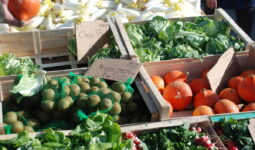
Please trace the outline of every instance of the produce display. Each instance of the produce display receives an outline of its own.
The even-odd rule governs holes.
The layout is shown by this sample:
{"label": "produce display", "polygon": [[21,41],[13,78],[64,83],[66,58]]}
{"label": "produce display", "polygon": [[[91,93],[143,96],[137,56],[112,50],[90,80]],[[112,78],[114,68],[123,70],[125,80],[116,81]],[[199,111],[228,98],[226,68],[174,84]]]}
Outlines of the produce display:
{"label": "produce display", "polygon": [[[209,69],[205,69],[201,74],[202,77],[188,80],[189,76],[188,74],[177,70],[173,70],[166,73],[164,77],[153,75],[151,78],[153,82],[160,92],[164,98],[169,104],[172,109],[169,111],[178,111],[183,110],[192,109],[191,104],[193,104],[194,109],[192,114],[193,116],[210,115],[226,113],[235,113],[249,111],[255,111],[255,97],[254,93],[255,81],[255,70],[251,70],[251,69],[243,71],[240,76],[236,76],[232,78],[228,81],[228,87],[222,90],[218,93],[216,93],[210,89],[210,85],[206,76]],[[239,104],[243,104],[245,105],[241,108]],[[172,114],[172,112],[169,113]]]}
{"label": "produce display", "polygon": [[211,140],[212,137],[201,127],[197,126],[190,126],[189,124],[185,124],[181,126],[180,126],[163,129],[157,130],[159,131],[147,132],[143,132],[138,134],[139,139],[147,145],[148,150],[216,150],[218,149],[215,145]]}
{"label": "produce display", "polygon": [[[111,17],[115,17],[117,16],[121,18],[123,22],[136,21],[149,20],[155,16],[163,16],[166,18],[178,17],[197,16],[201,15],[200,2],[199,0],[174,0],[176,1],[168,0],[41,0],[41,7],[38,16],[32,19],[31,23],[25,26],[19,28],[19,27],[10,26],[6,24],[0,24],[0,33],[13,32],[25,31],[40,30],[48,30],[68,28],[73,28],[75,24],[87,21],[90,21],[100,19],[105,20],[106,16]],[[29,16],[33,14],[33,12],[37,10],[34,4],[30,4],[27,8],[33,8],[33,11],[31,11],[25,16]],[[19,10],[15,9],[14,14],[25,10]]]}
{"label": "produce display", "polygon": [[31,59],[27,57],[19,58],[15,57],[13,54],[7,53],[9,54],[4,54],[1,56],[0,57],[0,76],[12,75],[23,74],[29,74],[34,73],[37,69],[38,68]]}
{"label": "produce display", "polygon": [[245,51],[245,44],[240,40],[234,37],[229,33],[230,29],[228,23],[222,21],[218,21],[210,19],[206,17],[198,17],[193,20],[195,21],[170,21],[159,16],[158,16],[149,21],[143,24],[137,24],[131,23],[124,25],[135,52],[139,57],[141,62],[150,62],[173,59],[176,58],[203,58],[203,56],[215,54],[221,54],[225,52],[229,47],[233,47],[237,51]]}
{"label": "produce display", "polygon": [[249,131],[248,128],[249,121],[247,120],[236,120],[231,118],[230,120],[225,119],[221,122],[216,124],[215,127],[215,129],[217,133],[225,145],[228,149],[229,150],[251,150],[255,149],[255,145],[252,139]]}
{"label": "produce display", "polygon": [[51,78],[40,74],[36,76],[26,77],[28,76],[22,76],[17,83],[11,90],[12,94],[8,100],[6,100],[3,107],[4,111],[4,123],[6,124],[5,129],[12,133],[18,133],[24,131],[38,131],[49,127],[57,129],[69,129],[74,127],[89,116],[99,112],[102,113],[106,113],[112,116],[116,122],[123,124],[140,122],[144,122],[150,120],[149,112],[139,93],[130,85],[130,81],[125,82],[112,82],[96,77],[87,77],[70,73],[70,76],[66,77],[59,77]]}
{"label": "produce display", "polygon": [[[69,136],[65,136],[62,132],[53,131],[52,129],[48,129],[41,135],[34,138],[29,137],[28,132],[21,132],[14,138],[10,140],[0,140],[0,150],[15,149],[25,149],[56,150],[114,150],[131,150],[133,145],[133,139],[126,139],[122,138],[121,130],[118,124],[114,122],[113,118],[105,114],[96,114],[90,117],[85,121],[79,125],[71,132]],[[140,147],[143,147],[143,144],[140,144]]]}

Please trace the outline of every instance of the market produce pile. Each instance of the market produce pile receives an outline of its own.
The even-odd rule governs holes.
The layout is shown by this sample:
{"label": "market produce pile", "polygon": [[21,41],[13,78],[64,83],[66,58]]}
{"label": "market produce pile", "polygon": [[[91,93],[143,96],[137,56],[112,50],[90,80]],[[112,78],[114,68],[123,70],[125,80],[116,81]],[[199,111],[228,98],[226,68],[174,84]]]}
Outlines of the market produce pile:
{"label": "market produce pile", "polygon": [[[240,76],[235,76],[231,78],[228,82],[228,87],[223,89],[218,93],[215,92],[210,89],[210,85],[206,75],[210,69],[210,68],[204,70],[201,74],[200,78],[190,79],[188,74],[178,70],[172,70],[166,73],[163,77],[155,75],[151,77],[152,81],[161,93],[165,100],[169,103],[170,109],[169,117],[173,116],[173,111],[189,110],[193,110],[192,116],[210,115],[228,113],[236,113],[250,111],[255,111],[255,95],[254,91],[255,83],[255,70],[249,69],[241,72]],[[237,105],[244,104],[242,107]],[[192,108],[190,104],[194,104]]]}
{"label": "market produce pile", "polygon": [[138,134],[139,139],[144,142],[147,146],[148,150],[216,150],[218,149],[215,145],[211,140],[212,137],[208,136],[208,133],[198,126],[196,127],[192,127],[188,124],[187,123],[183,125],[175,127],[167,128],[158,130],[158,131],[147,132],[143,132]]}
{"label": "market produce pile", "polygon": [[225,145],[229,150],[251,150],[255,149],[255,145],[251,137],[250,133],[248,129],[249,121],[247,120],[237,120],[230,118],[232,119],[225,119],[221,122],[215,125],[215,129],[217,133]]}
{"label": "market produce pile", "polygon": [[[79,125],[71,132],[70,136],[65,136],[62,132],[53,131],[52,129],[48,129],[41,135],[34,138],[29,137],[28,132],[21,132],[14,138],[10,140],[0,140],[0,150],[15,149],[26,149],[55,150],[100,150],[132,150],[133,144],[134,139],[126,139],[122,138],[121,130],[118,124],[114,122],[113,118],[105,114],[95,114]],[[145,147],[146,148],[142,142],[139,143],[141,148]]]}
{"label": "market produce pile", "polygon": [[116,122],[123,124],[139,122],[144,122],[149,120],[148,111],[145,104],[137,90],[130,85],[132,81],[130,79],[126,82],[112,82],[96,77],[87,77],[70,73],[69,77],[54,77],[56,78],[45,77],[41,74],[32,76],[23,75],[16,83],[11,90],[12,94],[9,100],[6,100],[3,107],[4,111],[4,122],[7,133],[18,133],[23,131],[23,130],[32,132],[47,128],[62,129],[69,129],[74,127],[89,116],[99,112],[108,114],[112,116]]}
{"label": "market produce pile", "polygon": [[177,58],[201,58],[204,56],[214,54],[221,54],[225,52],[229,47],[233,47],[237,51],[245,51],[245,43],[229,34],[230,29],[228,23],[221,21],[217,21],[210,19],[206,17],[198,17],[193,20],[195,21],[170,21],[159,16],[152,19],[144,24],[138,24],[130,23],[125,25],[126,30],[131,42],[135,52],[139,57],[141,62],[151,62],[156,61],[167,60]]}
{"label": "market produce pile", "polygon": [[29,74],[34,73],[37,69],[38,68],[30,58],[18,58],[13,55],[13,54],[7,53],[9,54],[4,54],[0,56],[0,76],[12,75],[19,74]]}
{"label": "market produce pile", "polygon": [[41,0],[41,8],[39,13],[37,17],[33,18],[31,23],[27,25],[22,27],[18,27],[10,26],[6,24],[0,24],[0,33],[13,32],[25,31],[40,30],[48,30],[68,28],[73,28],[75,24],[81,23],[82,22],[95,20],[100,19],[105,20],[106,16],[111,17],[117,16],[121,18],[123,22],[149,20],[155,16],[163,16],[167,18],[178,17],[197,16],[201,14],[200,4],[200,0],[134,0]]}

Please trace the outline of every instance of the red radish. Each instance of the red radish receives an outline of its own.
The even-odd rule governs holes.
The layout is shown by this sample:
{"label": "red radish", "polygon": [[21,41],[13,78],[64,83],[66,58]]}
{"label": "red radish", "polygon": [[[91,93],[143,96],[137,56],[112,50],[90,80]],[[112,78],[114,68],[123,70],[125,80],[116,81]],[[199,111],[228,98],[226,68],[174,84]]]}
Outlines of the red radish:
{"label": "red radish", "polygon": [[137,136],[134,140],[134,142],[137,146],[138,145],[141,143],[140,138],[139,140]]}
{"label": "red radish", "polygon": [[131,150],[139,150],[135,147],[134,148],[133,146]]}
{"label": "red radish", "polygon": [[190,127],[191,132],[192,131],[196,131],[196,127]]}
{"label": "red radish", "polygon": [[228,148],[236,147],[236,144],[232,141],[228,141],[227,144]]}
{"label": "red radish", "polygon": [[127,139],[131,139],[135,138],[135,137],[134,133],[130,132],[127,132],[125,136]]}
{"label": "red radish", "polygon": [[238,148],[236,147],[232,147],[228,150],[238,150]]}
{"label": "red radish", "polygon": [[197,127],[196,130],[199,134],[200,133],[202,132],[202,129],[199,127]]}
{"label": "red radish", "polygon": [[213,145],[212,144],[210,140],[207,140],[204,144],[205,147],[209,147]]}
{"label": "red radish", "polygon": [[202,136],[200,139],[200,144],[204,144],[207,140],[206,136]]}

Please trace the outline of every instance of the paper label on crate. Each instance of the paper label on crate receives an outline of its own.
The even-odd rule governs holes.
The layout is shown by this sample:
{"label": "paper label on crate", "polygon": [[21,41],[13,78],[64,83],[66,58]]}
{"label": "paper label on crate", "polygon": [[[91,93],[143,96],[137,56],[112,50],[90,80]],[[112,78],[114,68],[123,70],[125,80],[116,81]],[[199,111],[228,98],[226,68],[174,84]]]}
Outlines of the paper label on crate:
{"label": "paper label on crate", "polygon": [[91,21],[82,23],[78,25],[76,25],[76,31],[77,49],[77,53],[78,61],[79,61],[86,56],[86,55],[89,51],[94,49],[96,50],[100,49],[103,45],[100,42],[100,38],[101,40],[103,36],[107,34],[107,33],[110,28],[108,23],[98,20],[96,21]]}
{"label": "paper label on crate", "polygon": [[138,73],[142,65],[142,64],[134,60],[130,60],[114,59],[100,59],[95,62],[92,65],[85,74],[85,76],[97,76],[102,78],[111,80],[124,82],[128,80],[129,78],[133,78],[134,79]]}
{"label": "paper label on crate", "polygon": [[250,124],[248,126],[249,131],[254,143],[255,143],[255,119],[253,118],[249,120]]}
{"label": "paper label on crate", "polygon": [[229,48],[218,60],[217,62],[211,69],[207,74],[207,77],[209,81],[211,88],[213,91],[218,93],[222,89],[223,89],[229,79],[230,78],[237,74],[239,71],[239,67],[237,59],[235,56],[234,50],[233,48]]}

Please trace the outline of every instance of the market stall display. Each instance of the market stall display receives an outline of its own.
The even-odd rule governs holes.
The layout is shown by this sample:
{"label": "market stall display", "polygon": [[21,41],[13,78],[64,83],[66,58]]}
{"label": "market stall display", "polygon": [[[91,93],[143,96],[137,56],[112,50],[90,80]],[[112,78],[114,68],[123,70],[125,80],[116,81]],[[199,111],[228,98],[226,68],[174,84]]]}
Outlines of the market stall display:
{"label": "market stall display", "polygon": [[178,0],[174,1],[168,0],[123,0],[119,1],[109,0],[58,0],[54,1],[48,0],[41,0],[41,8],[39,13],[37,17],[33,18],[31,23],[25,26],[20,28],[7,25],[8,24],[0,24],[0,33],[4,33],[24,31],[47,30],[52,30],[68,28],[74,28],[74,25],[83,22],[87,21],[100,20],[106,20],[106,16],[113,17],[117,16],[121,17],[123,22],[135,21],[150,20],[154,16],[159,15],[168,18],[178,17],[197,16],[201,15],[200,0]]}
{"label": "market stall display", "polygon": [[[245,52],[235,56],[233,49],[226,52],[220,57],[216,56],[205,58],[202,62],[198,61],[190,61],[186,62],[178,61],[174,63],[170,61],[162,63],[152,63],[145,65],[145,70],[142,71],[143,77],[148,83],[147,88],[151,89],[159,101],[168,101],[171,105],[170,110],[174,111],[172,115],[173,118],[177,117],[190,116],[211,115],[223,113],[238,113],[242,111],[254,111],[253,104],[253,99],[248,99],[251,101],[247,101],[247,98],[252,98],[252,88],[247,85],[252,85],[252,75],[248,75],[240,84],[237,89],[231,88],[233,80],[232,78],[242,73],[243,76],[252,73],[252,59],[254,55],[252,54],[254,50],[251,47],[249,55]],[[207,74],[206,78],[203,78],[204,74],[209,71],[209,75]],[[226,86],[230,82],[230,87]],[[246,97],[242,97],[245,92]]]}
{"label": "market stall display", "polygon": [[[127,149],[127,150],[132,148],[132,144],[133,140],[131,139],[126,139],[122,138],[121,129],[119,125],[114,122],[113,118],[105,114],[97,114],[90,117],[86,121],[79,125],[73,130],[68,132],[68,135],[66,135],[62,132],[54,131],[52,129],[48,129],[41,133],[35,137],[31,137],[31,134],[28,134],[28,132],[20,132],[16,137],[14,134],[13,138],[8,137],[5,139],[0,137],[0,148],[3,149],[62,149],[66,150],[73,149],[110,149],[114,150]],[[139,146],[143,148],[143,145]]]}
{"label": "market stall display", "polygon": [[[76,59],[77,54],[76,47],[75,34],[73,29],[52,30],[51,32],[44,31],[36,32],[10,33],[12,34],[0,34],[0,40],[3,41],[0,45],[0,54],[11,53],[17,57],[30,57],[38,67],[40,69],[48,70],[50,71],[68,69],[74,69],[78,67],[82,67],[90,65],[96,60],[103,57],[110,58],[128,58],[127,53],[123,46],[121,41],[116,34],[118,34],[116,30],[111,30],[109,23],[103,22],[95,21],[90,23],[90,27],[96,24],[101,24],[105,25],[104,30],[105,33],[103,33],[94,38],[98,40],[93,48],[87,49],[87,53],[83,60],[79,62]],[[90,30],[89,28],[86,30]]]}
{"label": "market stall display", "polygon": [[[134,84],[130,85],[130,81],[124,82],[114,82],[105,80],[95,77],[87,77],[80,75],[70,74],[68,71],[62,72],[55,72],[50,72],[51,76],[47,77],[42,73],[29,76],[25,75],[19,79],[21,80],[14,85],[13,84],[13,80],[1,83],[1,100],[3,103],[4,118],[3,122],[12,129],[12,133],[23,131],[24,126],[32,126],[30,127],[25,127],[32,131],[31,127],[37,130],[50,127],[58,129],[71,129],[89,116],[94,114],[96,112],[106,113],[112,115],[115,120],[121,124],[142,122],[151,120],[153,121],[158,120],[158,113],[150,98],[145,96],[141,97],[143,90],[136,88],[140,86],[137,78]],[[79,74],[84,74],[87,69],[79,69],[74,73]],[[16,128],[16,123],[22,126],[21,128]]]}
{"label": "market stall display", "polygon": [[244,120],[237,120],[232,118],[230,119],[225,119],[220,122],[214,124],[214,128],[216,131],[221,140],[227,148],[229,150],[248,149],[250,150],[255,148],[255,145],[250,134],[250,132],[248,128],[249,122],[249,120],[248,119]]}
{"label": "market stall display", "polygon": [[245,44],[252,42],[251,38],[228,16],[224,10],[217,8],[213,16],[208,16],[180,18],[165,19],[159,16],[155,17],[150,21],[145,21],[134,23],[128,23],[124,24],[116,17],[116,26],[120,29],[120,33],[127,48],[128,52],[132,58],[138,58],[142,62],[156,62],[174,59],[189,58],[198,58],[200,59],[206,56],[221,54],[225,52],[230,47],[234,47],[237,52],[244,51],[245,49]]}

